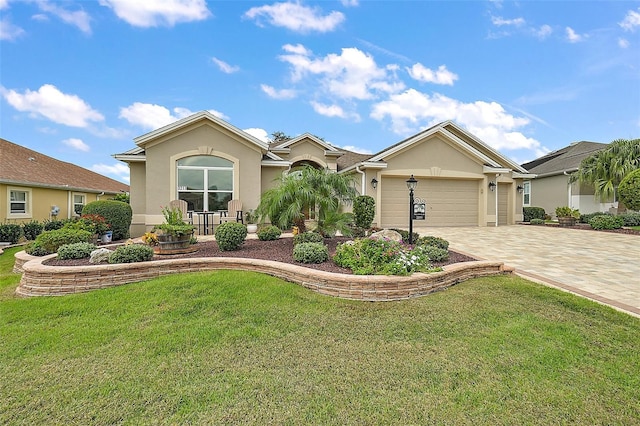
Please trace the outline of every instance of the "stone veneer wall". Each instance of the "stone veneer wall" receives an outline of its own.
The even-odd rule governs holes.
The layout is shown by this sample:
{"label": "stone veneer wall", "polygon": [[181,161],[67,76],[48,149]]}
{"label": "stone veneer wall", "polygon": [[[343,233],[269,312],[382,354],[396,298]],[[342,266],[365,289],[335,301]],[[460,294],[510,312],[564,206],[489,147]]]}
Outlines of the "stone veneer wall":
{"label": "stone veneer wall", "polygon": [[20,251],[16,256],[15,271],[23,274],[16,293],[22,296],[45,296],[73,294],[147,280],[169,274],[206,271],[219,269],[253,271],[268,274],[292,282],[297,283],[318,293],[348,299],[372,301],[400,300],[423,295],[446,288],[471,278],[510,273],[514,271],[500,262],[481,261],[460,263],[446,266],[443,271],[428,274],[416,273],[410,276],[386,276],[382,275],[368,276],[340,274],[319,271],[291,264],[263,260],[236,258],[203,258],[162,260],[125,264],[112,264],[89,266],[46,266],[41,263],[54,256],[34,257]]}

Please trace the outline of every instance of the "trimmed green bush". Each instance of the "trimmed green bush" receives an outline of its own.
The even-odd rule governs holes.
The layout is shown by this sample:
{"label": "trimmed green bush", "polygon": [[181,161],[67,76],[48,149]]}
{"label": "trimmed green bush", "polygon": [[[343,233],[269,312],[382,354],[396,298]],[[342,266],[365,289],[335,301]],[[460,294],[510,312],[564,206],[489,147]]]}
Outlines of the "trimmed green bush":
{"label": "trimmed green bush", "polygon": [[621,182],[618,188],[618,195],[620,200],[628,209],[635,210],[640,210],[640,168],[627,174]]}
{"label": "trimmed green bush", "polygon": [[43,231],[50,231],[59,229],[63,228],[63,226],[70,220],[46,220],[43,225]]}
{"label": "trimmed green bush", "polygon": [[218,226],[215,231],[215,239],[221,251],[230,251],[239,249],[244,242],[247,235],[247,229],[244,224],[236,222],[225,222]]}
{"label": "trimmed green bush", "polygon": [[108,263],[112,264],[121,263],[132,263],[148,261],[152,259],[154,255],[153,247],[141,244],[131,244],[119,247],[108,257]]}
{"label": "trimmed green bush", "polygon": [[435,246],[428,245],[418,246],[415,251],[419,251],[420,253],[424,255],[432,262],[439,262],[443,261],[448,260],[449,256],[448,250]]}
{"label": "trimmed green bush", "polygon": [[594,217],[589,221],[589,225],[594,229],[599,230],[604,230],[617,229],[621,228],[624,224],[624,220],[619,216],[607,215],[602,214]]}
{"label": "trimmed green bush", "polygon": [[612,215],[611,213],[607,212],[593,212],[595,213],[581,214],[580,217],[579,222],[588,224],[591,219],[597,216],[606,215]]}
{"label": "trimmed green bush", "polygon": [[[408,231],[396,228],[389,229],[398,232],[402,237],[404,243],[408,243],[409,241],[409,233]],[[420,237],[418,233],[414,232],[413,231],[413,236],[412,240],[414,243],[417,242]]]}
{"label": "trimmed green bush", "polygon": [[42,247],[42,244],[38,243],[37,241],[33,241],[25,247],[25,252],[30,255],[35,256],[45,256],[49,254],[51,254]]}
{"label": "trimmed green bush", "polygon": [[22,234],[22,229],[20,225],[14,224],[4,223],[6,224],[0,224],[0,242],[8,242],[12,244],[16,244],[19,240]]}
{"label": "trimmed green bush", "polygon": [[432,246],[445,250],[448,250],[449,245],[448,241],[442,238],[433,236],[424,236],[417,239],[416,243],[417,245]]}
{"label": "trimmed green bush", "polygon": [[354,198],[353,210],[355,225],[361,228],[367,229],[371,227],[373,220],[375,216],[375,200],[370,196],[365,195],[361,195]]}
{"label": "trimmed green bush", "polygon": [[545,224],[545,220],[536,218],[535,219],[531,219],[530,224],[533,225],[543,225]]}
{"label": "trimmed green bush", "polygon": [[624,222],[624,226],[630,227],[635,226],[640,226],[640,212],[626,212],[619,215],[623,220]]}
{"label": "trimmed green bush", "polygon": [[37,221],[33,220],[22,225],[23,230],[23,234],[26,239],[31,241],[35,240],[37,236],[43,232],[44,228],[43,224]]}
{"label": "trimmed green bush", "polygon": [[316,242],[302,242],[294,246],[293,253],[293,257],[295,261],[308,264],[312,263],[317,264],[325,262],[329,259],[328,247],[322,243]]}
{"label": "trimmed green bush", "polygon": [[545,212],[544,208],[540,207],[523,207],[523,220],[526,222],[531,222],[532,219],[542,219],[544,220],[546,212]]}
{"label": "trimmed green bush", "polygon": [[60,247],[57,252],[58,256],[58,259],[64,260],[67,259],[79,259],[86,258],[90,257],[92,251],[96,249],[96,245],[91,243],[85,242],[81,242],[77,243],[67,244]]}
{"label": "trimmed green bush", "polygon": [[321,243],[325,240],[323,236],[315,232],[304,232],[298,234],[293,237],[293,244],[296,245],[300,243],[305,243],[310,242]]}
{"label": "trimmed green bush", "polygon": [[92,214],[93,215],[99,215],[105,218],[106,222],[110,225],[110,228],[113,232],[113,240],[120,240],[128,238],[130,235],[129,230],[132,220],[132,210],[130,205],[124,202],[111,200],[100,200],[98,201],[91,202],[84,206],[82,213],[84,215]]}
{"label": "trimmed green bush", "polygon": [[282,231],[276,225],[270,225],[259,229],[257,232],[258,239],[262,241],[266,241],[277,240],[280,236]]}
{"label": "trimmed green bush", "polygon": [[91,242],[94,238],[94,234],[91,232],[83,230],[63,228],[44,232],[37,237],[35,241],[38,245],[40,247],[48,253],[46,254],[56,253],[59,248],[64,245],[69,244],[83,242]]}

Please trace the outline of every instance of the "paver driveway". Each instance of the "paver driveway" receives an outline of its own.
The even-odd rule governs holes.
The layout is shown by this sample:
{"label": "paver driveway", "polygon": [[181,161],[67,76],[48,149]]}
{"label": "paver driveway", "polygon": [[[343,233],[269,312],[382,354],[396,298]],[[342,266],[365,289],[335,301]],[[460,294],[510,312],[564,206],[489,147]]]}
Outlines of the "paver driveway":
{"label": "paver driveway", "polygon": [[640,317],[640,236],[581,230],[539,226],[515,225],[495,227],[414,228],[422,235],[432,235],[441,237],[449,241],[451,248],[484,259],[501,261],[515,268],[517,273],[610,305]]}

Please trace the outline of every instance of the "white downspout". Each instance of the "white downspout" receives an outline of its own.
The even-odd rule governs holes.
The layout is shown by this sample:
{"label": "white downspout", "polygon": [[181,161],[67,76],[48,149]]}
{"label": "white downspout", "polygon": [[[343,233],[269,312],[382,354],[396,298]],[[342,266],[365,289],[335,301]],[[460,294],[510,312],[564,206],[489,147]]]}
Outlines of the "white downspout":
{"label": "white downspout", "polygon": [[[568,199],[567,206],[568,206],[573,209],[574,208],[572,204],[572,183],[569,182],[568,185]],[[566,169],[563,173],[566,176],[570,176],[570,173],[567,173]]]}
{"label": "white downspout", "polygon": [[366,195],[366,184],[365,180],[366,176],[365,172],[364,172],[359,169],[359,166],[356,166],[355,171],[361,174],[361,182],[362,194],[360,195]]}
{"label": "white downspout", "polygon": [[498,227],[499,216],[498,207],[498,192],[499,194],[498,187],[498,178],[500,175],[501,174],[496,174],[496,178],[495,197],[495,212],[496,214],[495,227]]}

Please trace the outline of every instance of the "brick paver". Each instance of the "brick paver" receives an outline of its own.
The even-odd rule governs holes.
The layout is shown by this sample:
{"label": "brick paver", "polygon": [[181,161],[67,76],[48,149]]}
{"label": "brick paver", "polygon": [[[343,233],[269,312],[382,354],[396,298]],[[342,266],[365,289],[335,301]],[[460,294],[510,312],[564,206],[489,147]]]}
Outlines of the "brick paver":
{"label": "brick paver", "polygon": [[449,241],[451,248],[486,260],[501,261],[507,265],[516,268],[517,273],[531,279],[555,286],[609,305],[640,317],[640,236],[585,230],[567,229],[545,226],[515,225],[513,226],[487,227],[415,228],[421,235],[432,235],[441,237]]}

